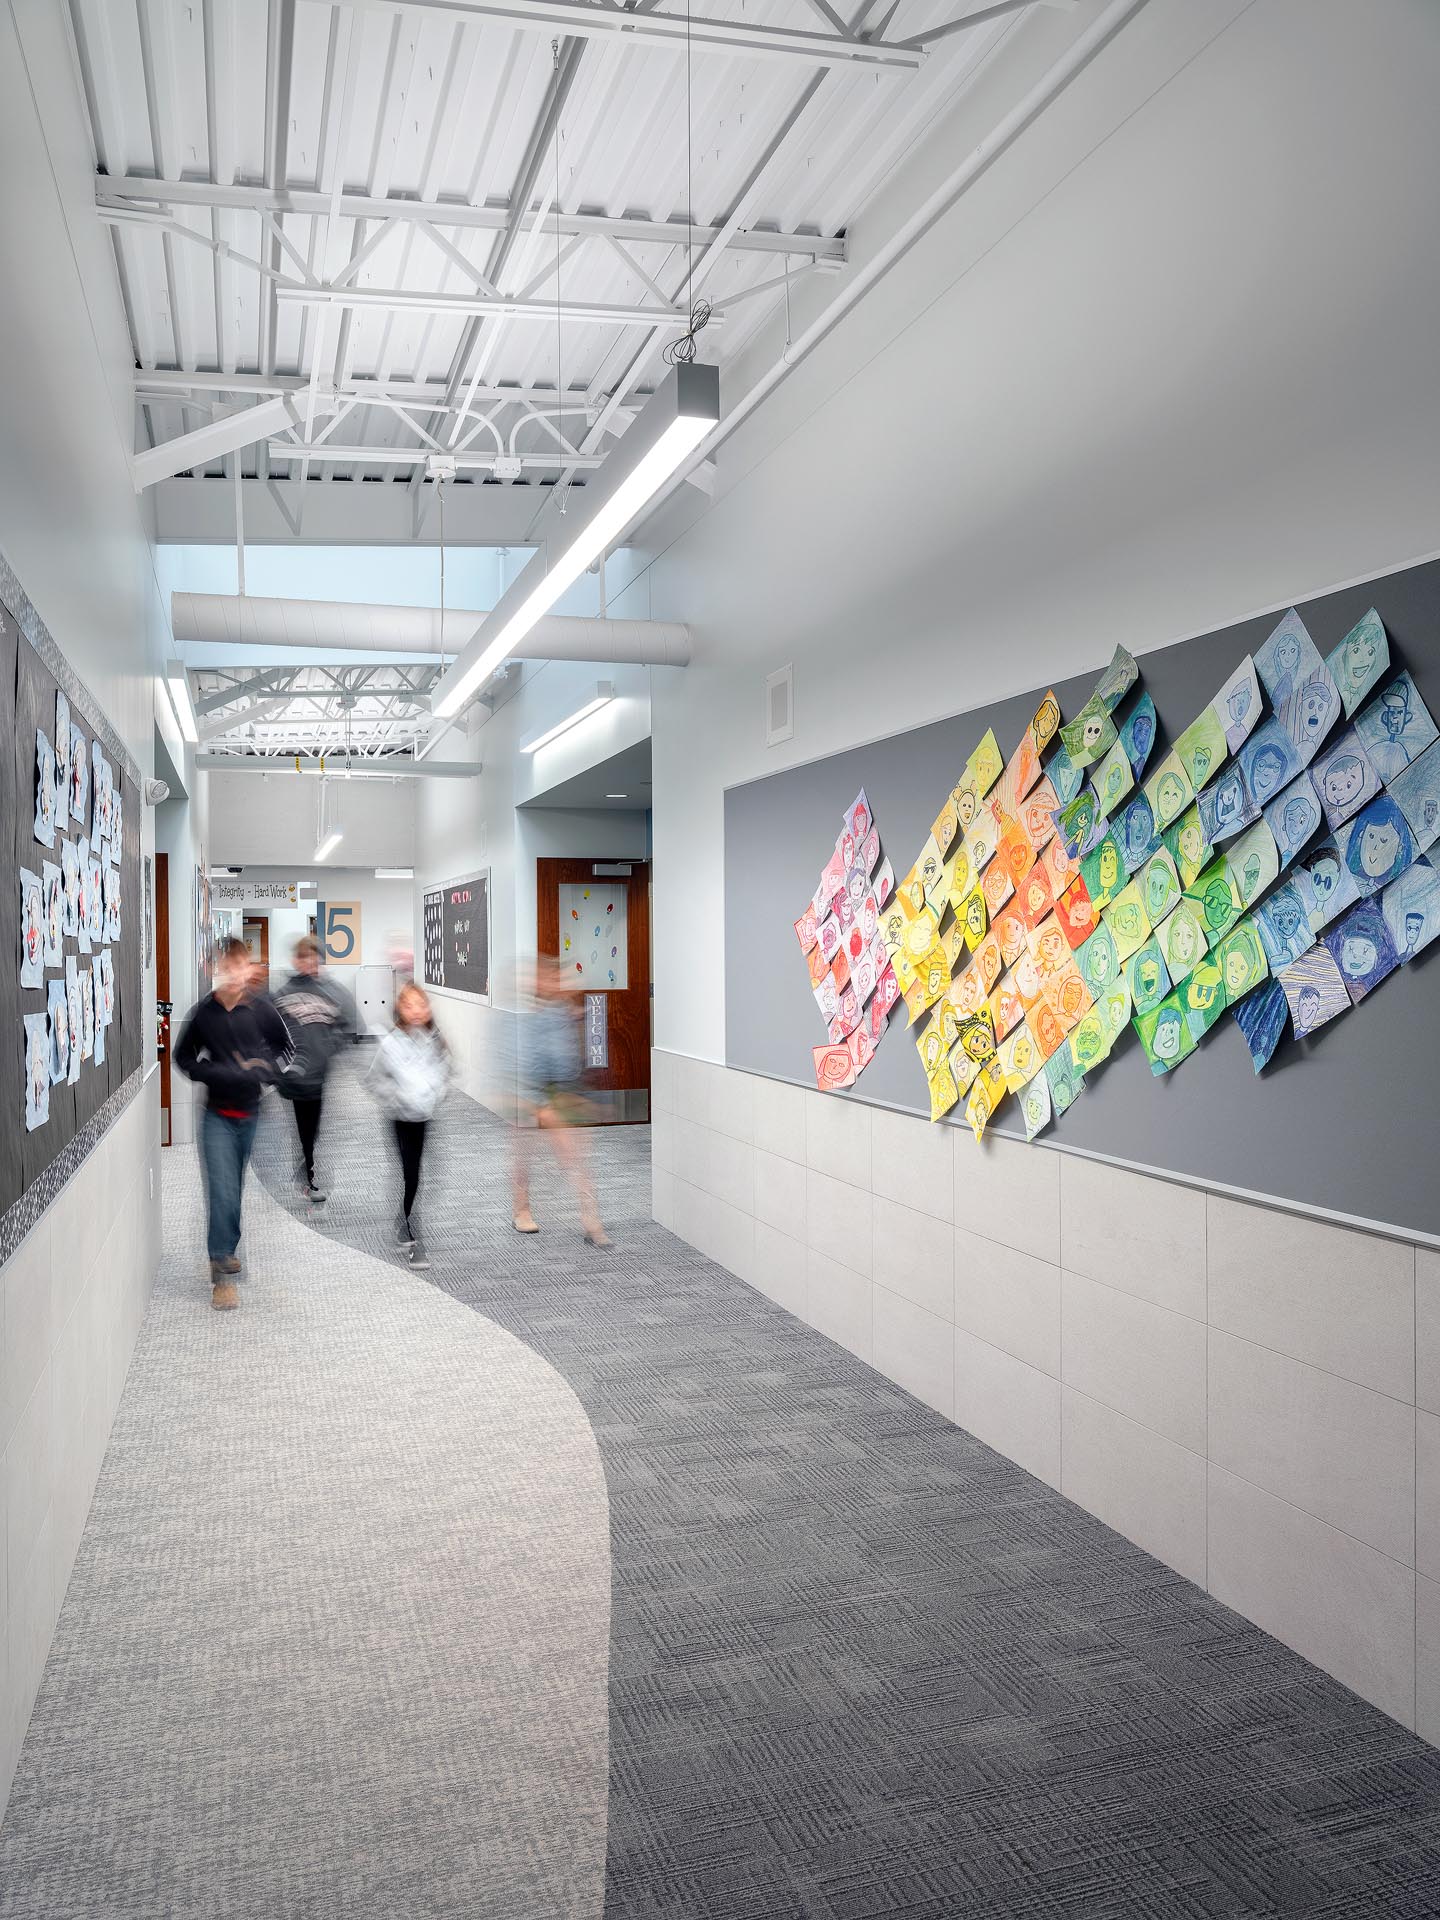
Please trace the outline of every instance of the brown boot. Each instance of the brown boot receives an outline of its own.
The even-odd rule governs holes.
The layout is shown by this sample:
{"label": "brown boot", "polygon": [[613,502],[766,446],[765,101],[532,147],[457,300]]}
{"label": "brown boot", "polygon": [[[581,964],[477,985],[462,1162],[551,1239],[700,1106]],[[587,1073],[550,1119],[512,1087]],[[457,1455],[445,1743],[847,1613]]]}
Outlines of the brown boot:
{"label": "brown boot", "polygon": [[233,1310],[239,1307],[238,1289],[234,1280],[226,1275],[222,1262],[216,1261],[212,1263],[212,1307],[217,1310]]}

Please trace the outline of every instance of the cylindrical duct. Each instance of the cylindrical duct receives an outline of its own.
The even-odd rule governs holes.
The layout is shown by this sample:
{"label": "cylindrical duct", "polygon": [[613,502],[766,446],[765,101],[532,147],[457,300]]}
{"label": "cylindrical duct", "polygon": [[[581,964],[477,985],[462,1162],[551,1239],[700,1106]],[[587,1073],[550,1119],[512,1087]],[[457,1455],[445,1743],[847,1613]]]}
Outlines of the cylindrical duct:
{"label": "cylindrical duct", "polygon": [[[278,598],[176,592],[172,594],[172,626],[176,643],[251,644],[269,647],[323,648],[455,657],[468,642],[486,615],[474,610],[446,609],[443,647],[440,609]],[[526,636],[516,657],[685,667],[690,661],[690,632],[684,623],[553,616],[541,618]]]}

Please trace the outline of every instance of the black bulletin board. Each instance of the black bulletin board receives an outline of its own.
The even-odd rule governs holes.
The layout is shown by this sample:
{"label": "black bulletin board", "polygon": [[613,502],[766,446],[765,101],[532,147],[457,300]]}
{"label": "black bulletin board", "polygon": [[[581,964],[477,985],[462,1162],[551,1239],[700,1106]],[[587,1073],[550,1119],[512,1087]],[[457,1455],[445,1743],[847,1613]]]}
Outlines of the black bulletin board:
{"label": "black bulletin board", "polygon": [[490,990],[489,869],[455,879],[424,892],[422,899],[422,977],[425,984],[482,998],[488,997]]}
{"label": "black bulletin board", "polygon": [[[56,1166],[141,1066],[143,1025],[142,910],[140,864],[141,797],[131,760],[93,702],[67,668],[7,571],[0,570],[0,737],[13,743],[0,766],[0,796],[7,856],[0,891],[0,945],[7,957],[0,969],[0,1218],[7,1226],[0,1258],[27,1223],[4,1218]],[[85,1059],[77,1083],[54,1083],[49,1090],[49,1118],[33,1132],[25,1129],[24,1015],[46,1012],[47,989],[19,986],[20,921],[19,868],[40,872],[44,861],[59,862],[59,834],[54,849],[45,849],[33,836],[37,728],[54,743],[57,692],[63,690],[89,750],[98,737],[122,798],[121,883],[121,939],[111,945],[116,1001],[103,1065]],[[75,939],[66,937],[63,949],[89,966],[100,950],[82,957]],[[89,819],[66,824],[69,838],[90,833]],[[63,967],[46,969],[45,980],[63,977]],[[45,654],[30,635],[42,636]]]}
{"label": "black bulletin board", "polygon": [[[1073,1149],[1422,1236],[1440,1237],[1440,1186],[1433,1169],[1434,1119],[1440,1087],[1440,948],[1439,941],[1308,1042],[1288,1036],[1264,1074],[1255,1077],[1243,1036],[1227,1016],[1175,1073],[1153,1079],[1132,1028],[1072,1108],[1036,1140],[1034,1148]],[[1019,696],[727,790],[725,811],[726,1059],[734,1067],[814,1087],[811,1048],[826,1039],[793,929],[833,848],[845,809],[863,785],[897,878],[907,872],[968,755],[990,725],[1008,756],[1046,689],[1038,686]],[[1440,562],[1431,562],[1298,604],[1322,655],[1373,605],[1386,623],[1393,670],[1408,666],[1431,713],[1440,721]],[[1202,710],[1243,656],[1259,648],[1284,609],[1138,656],[1143,686],[1155,699],[1162,729],[1157,754]],[[928,1114],[927,1087],[902,1005],[855,1089],[830,1096]],[[1106,661],[1096,660],[1089,671],[1055,686],[1065,717],[1078,712]],[[1016,1101],[1006,1100],[992,1130],[1023,1138]]]}

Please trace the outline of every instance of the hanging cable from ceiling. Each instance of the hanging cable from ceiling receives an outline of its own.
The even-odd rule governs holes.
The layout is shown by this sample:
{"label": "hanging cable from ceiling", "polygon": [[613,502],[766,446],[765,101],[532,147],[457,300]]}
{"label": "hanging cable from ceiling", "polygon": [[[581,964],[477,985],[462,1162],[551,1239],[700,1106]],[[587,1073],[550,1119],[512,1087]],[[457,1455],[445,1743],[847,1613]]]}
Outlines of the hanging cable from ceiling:
{"label": "hanging cable from ceiling", "polygon": [[688,328],[663,348],[663,359],[672,366],[692,363],[696,357],[698,335],[710,321],[712,309],[708,301],[695,295],[694,284],[693,96],[693,86],[690,0],[686,0],[686,229],[686,251],[687,267],[685,286],[690,302]]}
{"label": "hanging cable from ceiling", "polygon": [[[555,244],[556,354],[557,427],[563,453],[565,447],[564,432],[564,401],[561,286],[562,239],[561,232],[560,119],[560,82],[559,37],[552,39],[554,186]],[[562,469],[559,513],[564,516],[567,506],[569,484]]]}

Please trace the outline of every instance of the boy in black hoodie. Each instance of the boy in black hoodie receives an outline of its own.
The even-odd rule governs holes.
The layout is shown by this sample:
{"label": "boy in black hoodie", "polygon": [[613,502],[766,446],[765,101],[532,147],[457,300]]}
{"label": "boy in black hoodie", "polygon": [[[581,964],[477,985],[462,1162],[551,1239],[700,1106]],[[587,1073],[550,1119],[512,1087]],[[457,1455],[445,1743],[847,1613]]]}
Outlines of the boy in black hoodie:
{"label": "boy in black hoodie", "polygon": [[275,1079],[290,1042],[283,1022],[267,998],[248,996],[250,956],[242,940],[230,940],[217,954],[214,990],[194,1008],[186,1020],[175,1049],[175,1066],[206,1087],[206,1104],[201,1123],[200,1140],[207,1190],[207,1246],[210,1262],[213,1307],[227,1311],[240,1304],[233,1276],[241,1269],[235,1250],[240,1236],[243,1184],[257,1125],[261,1092]]}
{"label": "boy in black hoodie", "polygon": [[295,1180],[302,1194],[313,1203],[323,1203],[327,1197],[315,1179],[315,1146],[321,1122],[325,1081],[333,1055],[355,1030],[355,1012],[348,995],[320,973],[320,945],[313,935],[303,935],[294,947],[295,971],[273,998],[288,1030],[293,1051],[277,1090],[293,1105],[301,1157]]}

